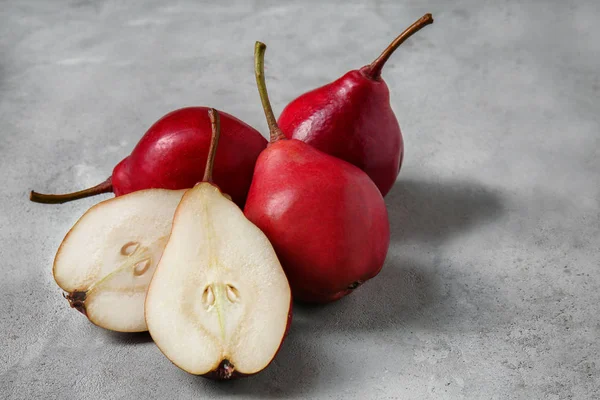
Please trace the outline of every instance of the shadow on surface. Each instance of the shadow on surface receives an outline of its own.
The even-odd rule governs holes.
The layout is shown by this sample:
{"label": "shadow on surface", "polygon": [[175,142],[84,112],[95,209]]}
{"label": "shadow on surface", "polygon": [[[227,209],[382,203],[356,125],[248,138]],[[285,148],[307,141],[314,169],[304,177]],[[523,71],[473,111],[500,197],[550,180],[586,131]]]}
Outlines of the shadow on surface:
{"label": "shadow on surface", "polygon": [[425,182],[413,180],[400,180],[385,199],[388,209],[391,227],[391,244],[386,263],[377,277],[367,282],[350,295],[335,303],[322,306],[297,305],[294,322],[304,331],[324,330],[332,332],[373,331],[398,328],[412,324],[433,324],[438,327],[448,323],[451,317],[444,305],[453,299],[442,300],[447,296],[438,272],[444,266],[434,265],[425,265],[421,262],[395,254],[394,245],[409,241],[439,244],[453,235],[500,217],[503,212],[501,197],[484,186],[472,182],[452,180],[441,182]]}
{"label": "shadow on surface", "polygon": [[289,333],[282,346],[280,351],[272,363],[263,371],[253,376],[229,381],[213,381],[199,377],[189,377],[204,389],[211,391],[216,395],[238,396],[260,398],[281,398],[302,396],[306,398],[311,398],[311,394],[321,391],[333,381],[331,371],[335,371],[335,366],[325,350],[321,349],[320,342],[313,337],[304,334],[294,322]]}
{"label": "shadow on surface", "polygon": [[123,332],[106,331],[107,336],[111,342],[116,344],[133,345],[148,343],[154,342],[149,332],[123,333]]}
{"label": "shadow on surface", "polygon": [[379,275],[361,286],[356,291],[337,302],[326,305],[308,305],[300,304],[296,306],[295,321],[301,331],[309,333],[316,330],[342,333],[356,331],[378,331],[410,325],[412,323],[427,323],[423,320],[426,313],[428,318],[440,319],[447,316],[434,314],[435,305],[441,303],[439,283],[432,270],[412,260],[388,260]]}
{"label": "shadow on surface", "polygon": [[448,238],[452,235],[498,218],[502,215],[504,209],[500,195],[480,184],[474,182],[455,180],[449,180],[441,182],[430,182],[411,180],[399,180],[385,198],[388,209],[391,227],[391,242],[415,241],[440,242]]}

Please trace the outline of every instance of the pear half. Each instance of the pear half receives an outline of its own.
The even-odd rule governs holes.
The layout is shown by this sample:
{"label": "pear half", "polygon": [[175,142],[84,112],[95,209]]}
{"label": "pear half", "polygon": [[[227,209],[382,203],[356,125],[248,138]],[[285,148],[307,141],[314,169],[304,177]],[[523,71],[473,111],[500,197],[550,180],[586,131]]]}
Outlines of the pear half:
{"label": "pear half", "polygon": [[107,329],[123,332],[138,332],[147,330],[144,315],[144,301],[148,285],[168,240],[172,224],[173,216],[185,190],[147,189],[104,201],[92,207],[80,218],[66,236],[59,248],[54,261],[53,272],[57,284],[68,293],[66,297],[72,306],[87,316],[92,323]]}
{"label": "pear half", "polygon": [[222,194],[218,188],[207,182],[203,182],[186,192],[176,210],[170,237],[150,284],[145,304],[146,320],[151,336],[159,348],[175,365],[192,374],[222,379],[253,374],[263,370],[274,358],[286,334],[291,318],[291,292],[287,279],[271,244],[263,232],[247,219],[239,208]]}

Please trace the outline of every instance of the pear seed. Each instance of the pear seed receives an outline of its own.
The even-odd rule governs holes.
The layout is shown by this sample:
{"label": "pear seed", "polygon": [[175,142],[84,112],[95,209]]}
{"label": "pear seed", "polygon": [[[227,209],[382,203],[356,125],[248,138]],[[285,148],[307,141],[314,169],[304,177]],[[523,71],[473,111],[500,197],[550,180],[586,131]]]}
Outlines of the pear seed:
{"label": "pear seed", "polygon": [[204,291],[202,298],[202,300],[204,304],[207,309],[214,305],[215,301],[215,298],[213,290],[211,285],[209,285]]}
{"label": "pear seed", "polygon": [[226,287],[226,295],[230,302],[236,302],[239,296],[239,293],[237,289],[231,285],[227,284]]}
{"label": "pear seed", "polygon": [[129,242],[122,246],[121,251],[120,251],[122,255],[128,256],[135,252],[138,248],[140,244],[138,243],[140,242],[135,242],[131,241],[133,242]]}
{"label": "pear seed", "polygon": [[150,257],[146,259],[138,262],[134,265],[134,275],[137,276],[143,275],[149,268],[151,263]]}

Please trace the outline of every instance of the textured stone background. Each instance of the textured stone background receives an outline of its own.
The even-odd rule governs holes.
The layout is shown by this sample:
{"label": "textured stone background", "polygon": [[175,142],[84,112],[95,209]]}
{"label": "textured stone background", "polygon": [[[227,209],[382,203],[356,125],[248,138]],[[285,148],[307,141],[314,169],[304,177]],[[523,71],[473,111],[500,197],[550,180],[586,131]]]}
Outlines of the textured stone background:
{"label": "textured stone background", "polygon": [[[505,0],[356,2],[242,1],[235,2],[153,1],[19,1],[0,1],[0,155],[2,178],[0,313],[0,397],[13,399],[222,398],[442,399],[588,399],[600,397],[600,262],[600,26],[600,7],[596,0],[568,1]],[[28,203],[27,190],[67,191],[101,182],[155,120],[170,110],[189,105],[211,105],[234,114],[267,133],[252,73],[252,49],[256,39],[267,42],[267,77],[276,113],[295,96],[372,61],[394,36],[427,11],[437,20],[398,50],[384,72],[406,140],[405,163],[397,184],[387,198],[393,234],[388,259],[380,275],[343,301],[319,309],[297,307],[292,332],[275,362],[262,374],[239,382],[215,383],[183,373],[162,356],[146,334],[128,335],[101,331],[68,307],[51,275],[52,258],[67,229],[100,197],[56,207]]]}

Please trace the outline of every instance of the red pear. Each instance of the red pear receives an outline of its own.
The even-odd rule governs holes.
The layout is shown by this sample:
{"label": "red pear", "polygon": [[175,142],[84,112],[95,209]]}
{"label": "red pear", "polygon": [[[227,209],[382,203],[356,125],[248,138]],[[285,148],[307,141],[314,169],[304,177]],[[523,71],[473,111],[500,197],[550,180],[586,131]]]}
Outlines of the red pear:
{"label": "red pear", "polygon": [[265,84],[263,63],[266,46],[258,41],[255,50],[255,67],[258,86],[270,131],[270,145],[259,155],[244,212],[248,219],[258,226],[270,240],[279,258],[290,283],[294,299],[306,302],[324,303],[336,300],[349,293],[362,283],[378,274],[385,260],[389,243],[390,233],[386,207],[379,190],[364,172],[351,164],[320,151],[299,140],[286,139],[278,127],[269,102]]}
{"label": "red pear", "polygon": [[[210,122],[207,107],[189,107],[174,111],[164,116],[151,126],[138,143],[130,155],[117,164],[111,177],[97,186],[74,193],[59,195],[46,195],[31,191],[31,200],[40,203],[62,203],[103,193],[113,192],[118,196],[144,189],[157,188],[178,190],[192,187],[203,178],[203,166],[207,159],[211,140]],[[267,143],[266,139],[256,130],[233,116],[220,111],[222,136],[215,162],[214,182],[226,193],[230,195],[235,203],[243,207],[251,181],[256,159]]]}
{"label": "red pear", "polygon": [[405,40],[425,26],[434,22],[431,14],[426,14],[403,32],[390,44],[376,60],[358,70],[352,70],[333,82],[304,94],[289,103],[279,117],[278,124],[287,137],[303,141],[322,151],[351,163],[365,171],[385,196],[394,184],[399,173],[403,157],[403,140],[398,122],[390,105],[389,90],[381,75],[382,68],[391,55]]}

